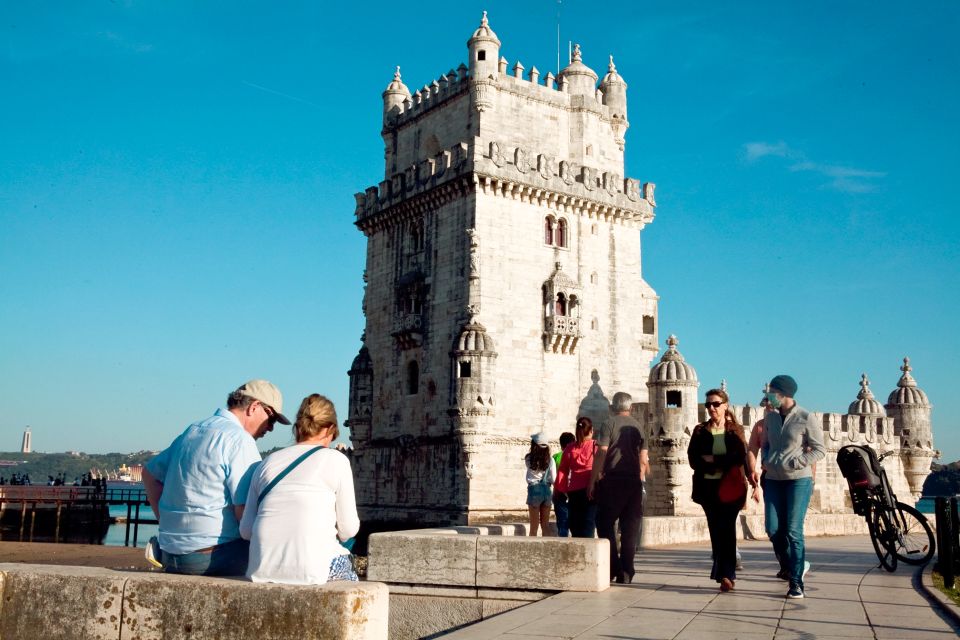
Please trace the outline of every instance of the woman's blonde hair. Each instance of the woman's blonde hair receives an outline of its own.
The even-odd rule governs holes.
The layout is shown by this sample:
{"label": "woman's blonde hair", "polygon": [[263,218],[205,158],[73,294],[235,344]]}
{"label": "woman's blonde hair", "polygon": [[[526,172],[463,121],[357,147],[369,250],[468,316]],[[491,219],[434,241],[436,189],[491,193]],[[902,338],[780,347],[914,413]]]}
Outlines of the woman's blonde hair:
{"label": "woman's blonde hair", "polygon": [[303,400],[298,410],[293,428],[294,435],[297,442],[312,438],[325,429],[332,427],[334,441],[339,435],[336,411],[333,402],[321,394],[312,394]]}

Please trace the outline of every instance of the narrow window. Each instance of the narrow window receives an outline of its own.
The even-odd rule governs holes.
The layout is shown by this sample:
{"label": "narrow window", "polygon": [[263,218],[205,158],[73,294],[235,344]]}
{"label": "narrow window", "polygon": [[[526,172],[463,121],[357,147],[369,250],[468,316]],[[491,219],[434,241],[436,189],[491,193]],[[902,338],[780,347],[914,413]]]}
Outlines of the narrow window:
{"label": "narrow window", "polygon": [[410,361],[407,366],[407,395],[415,395],[418,393],[419,381],[419,367],[416,361]]}
{"label": "narrow window", "polygon": [[544,243],[547,245],[553,245],[553,222],[552,218],[548,216],[544,220]]}
{"label": "narrow window", "polygon": [[592,235],[598,235],[598,226],[595,224],[594,223],[591,227],[591,231]]}
{"label": "narrow window", "polygon": [[598,274],[595,272],[593,272],[590,277],[590,280],[591,284],[597,284],[598,280]]}
{"label": "narrow window", "polygon": [[471,378],[471,362],[459,362],[459,377],[464,378]]}
{"label": "narrow window", "polygon": [[477,54],[477,60],[480,61],[484,61],[485,59],[485,50],[479,50]]}
{"label": "narrow window", "polygon": [[643,317],[642,324],[643,334],[651,335],[655,333],[655,329],[654,320],[653,316],[645,315]]}
{"label": "narrow window", "polygon": [[560,247],[567,247],[567,223],[565,219],[560,219],[557,224],[556,239],[556,245]]}
{"label": "narrow window", "polygon": [[591,329],[593,330],[597,330],[598,328],[598,322],[596,318],[591,319]]}
{"label": "narrow window", "polygon": [[565,297],[563,293],[559,293],[557,296],[555,308],[555,316],[567,316],[567,302]]}
{"label": "narrow window", "polygon": [[682,396],[680,391],[666,391],[666,408],[678,408],[682,407]]}
{"label": "narrow window", "polygon": [[585,152],[587,156],[592,156],[592,152],[593,150],[592,145],[587,145],[586,148]]}

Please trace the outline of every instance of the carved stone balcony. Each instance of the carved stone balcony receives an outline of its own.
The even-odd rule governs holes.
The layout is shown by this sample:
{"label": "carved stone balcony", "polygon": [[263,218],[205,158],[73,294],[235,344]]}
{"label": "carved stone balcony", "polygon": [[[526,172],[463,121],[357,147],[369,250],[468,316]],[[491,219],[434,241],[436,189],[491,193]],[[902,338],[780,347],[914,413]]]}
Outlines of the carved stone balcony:
{"label": "carved stone balcony", "polygon": [[549,352],[569,354],[573,354],[582,335],[580,331],[580,319],[568,316],[549,316],[545,318],[544,341],[544,349]]}
{"label": "carved stone balcony", "polygon": [[424,331],[422,314],[410,313],[401,313],[396,317],[393,330],[391,334],[396,340],[398,345],[401,349],[407,349],[414,348],[421,345]]}

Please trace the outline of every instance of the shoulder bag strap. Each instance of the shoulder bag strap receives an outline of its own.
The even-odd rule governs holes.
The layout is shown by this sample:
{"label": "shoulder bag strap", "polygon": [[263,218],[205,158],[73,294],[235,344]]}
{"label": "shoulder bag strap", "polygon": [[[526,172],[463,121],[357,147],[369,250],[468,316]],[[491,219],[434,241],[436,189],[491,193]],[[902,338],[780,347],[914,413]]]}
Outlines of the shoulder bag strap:
{"label": "shoulder bag strap", "polygon": [[325,447],[321,446],[317,446],[307,451],[295,460],[272,480],[260,493],[258,499],[258,503],[261,503],[265,497],[280,481],[300,464],[313,454]]}

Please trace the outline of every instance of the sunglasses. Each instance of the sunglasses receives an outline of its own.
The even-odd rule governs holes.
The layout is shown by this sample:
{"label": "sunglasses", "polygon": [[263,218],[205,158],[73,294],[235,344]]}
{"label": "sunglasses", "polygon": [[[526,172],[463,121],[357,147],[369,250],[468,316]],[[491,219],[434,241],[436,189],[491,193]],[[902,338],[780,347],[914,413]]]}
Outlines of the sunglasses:
{"label": "sunglasses", "polygon": [[263,409],[267,415],[269,422],[275,422],[277,418],[276,417],[276,412],[272,408],[265,404],[261,402],[260,405]]}
{"label": "sunglasses", "polygon": [[711,402],[705,402],[705,407],[710,408],[718,408],[724,404],[724,402],[720,401],[715,401]]}

